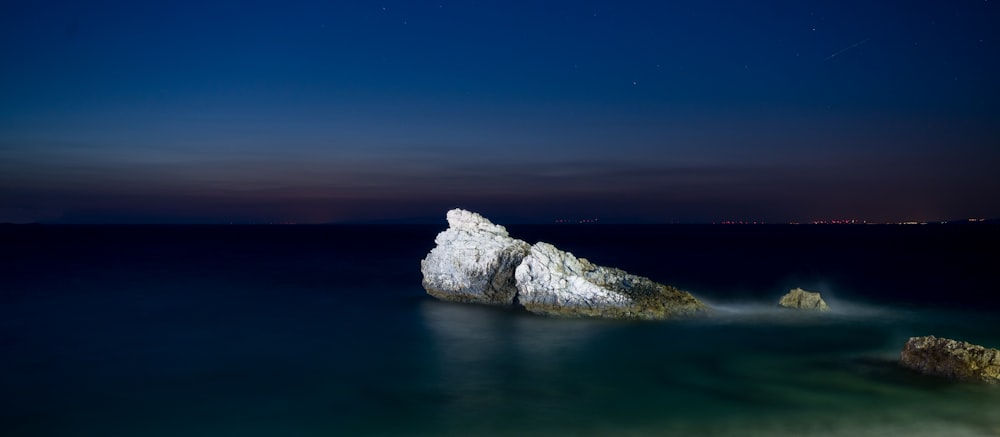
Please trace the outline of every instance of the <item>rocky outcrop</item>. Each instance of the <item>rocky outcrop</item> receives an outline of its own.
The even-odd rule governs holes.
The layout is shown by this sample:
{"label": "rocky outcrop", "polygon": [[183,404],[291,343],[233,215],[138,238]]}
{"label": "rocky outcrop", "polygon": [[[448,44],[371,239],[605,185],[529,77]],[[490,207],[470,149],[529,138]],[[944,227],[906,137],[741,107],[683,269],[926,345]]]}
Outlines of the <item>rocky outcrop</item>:
{"label": "rocky outcrop", "polygon": [[442,300],[450,301],[502,305],[513,305],[517,290],[514,281],[514,271],[531,249],[526,242],[509,237],[507,230],[502,226],[494,224],[478,214],[458,209],[447,212],[449,228],[436,236],[436,245],[421,262],[421,270],[423,274],[423,286],[428,294]]}
{"label": "rocky outcrop", "polygon": [[796,288],[791,290],[779,300],[778,305],[782,307],[797,309],[819,311],[829,311],[830,308],[818,292],[810,292],[800,288]]}
{"label": "rocky outcrop", "polygon": [[901,353],[900,361],[903,366],[925,374],[966,381],[976,381],[994,384],[1000,384],[1000,350],[985,347],[965,342],[932,336],[910,338],[905,345]]}
{"label": "rocky outcrop", "polygon": [[622,318],[661,319],[695,316],[707,312],[708,307],[688,293],[618,269],[598,266],[544,242],[533,245],[510,237],[506,229],[472,212],[457,209],[447,212],[449,227],[434,239],[437,245],[421,262],[424,289],[431,295],[441,300],[509,306],[522,306],[530,312],[549,315]]}
{"label": "rocky outcrop", "polygon": [[541,242],[532,246],[530,253],[516,269],[515,276],[520,304],[530,312],[548,315],[651,319],[663,319],[694,316],[707,312],[708,308],[689,293],[653,281],[647,278],[629,274],[619,269],[594,265],[585,259],[578,259],[571,253],[560,250],[550,244]]}

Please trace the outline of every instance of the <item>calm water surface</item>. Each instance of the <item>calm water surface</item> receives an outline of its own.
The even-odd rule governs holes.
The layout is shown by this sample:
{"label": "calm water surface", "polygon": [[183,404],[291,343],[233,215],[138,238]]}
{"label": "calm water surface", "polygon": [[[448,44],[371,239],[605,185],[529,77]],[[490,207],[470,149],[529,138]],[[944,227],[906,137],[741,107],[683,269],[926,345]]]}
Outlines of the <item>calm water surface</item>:
{"label": "calm water surface", "polygon": [[[617,266],[689,290],[717,307],[717,318],[673,323],[551,319],[502,309],[437,302],[420,288],[419,262],[444,226],[7,226],[0,230],[0,434],[13,436],[370,435],[967,435],[1000,436],[1000,389],[918,376],[895,366],[900,348],[909,336],[935,334],[1000,348],[999,230],[991,226],[835,226],[511,226],[512,235],[531,241],[546,240],[600,264]],[[835,311],[820,315],[776,310],[771,303],[795,286],[823,292]]]}

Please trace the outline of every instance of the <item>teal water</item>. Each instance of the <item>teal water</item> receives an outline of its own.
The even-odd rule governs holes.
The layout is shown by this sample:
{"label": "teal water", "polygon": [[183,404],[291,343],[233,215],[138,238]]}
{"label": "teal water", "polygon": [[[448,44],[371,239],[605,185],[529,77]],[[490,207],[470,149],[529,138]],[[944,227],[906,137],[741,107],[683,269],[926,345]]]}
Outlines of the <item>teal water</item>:
{"label": "teal water", "polygon": [[[3,233],[0,315],[0,434],[9,436],[640,435],[752,436],[757,435],[845,435],[1000,436],[1000,390],[996,387],[954,382],[913,374],[895,364],[903,344],[910,336],[934,334],[1000,348],[993,247],[994,233],[937,231],[904,236],[896,234],[814,235],[799,230],[741,231],[712,241],[716,229],[642,231],[644,244],[634,243],[634,229],[526,229],[591,258],[651,275],[671,276],[716,307],[716,316],[707,320],[643,322],[546,318],[504,309],[439,302],[423,294],[417,262],[430,247],[438,227],[312,228],[47,228]],[[772,304],[790,282],[824,292],[834,310],[828,315],[779,310]],[[829,252],[816,264],[793,250],[846,239],[841,250],[875,259],[902,259],[906,262],[877,265]],[[740,264],[700,261],[720,251]],[[755,258],[739,255],[750,248],[759,252]],[[653,258],[667,247],[675,254]],[[774,239],[793,232],[795,239]]]}
{"label": "teal water", "polygon": [[[625,434],[650,435],[993,435],[1000,430],[1000,393],[993,388],[947,382],[912,374],[895,366],[899,351],[908,336],[932,332],[996,343],[998,338],[984,336],[976,329],[996,322],[990,315],[952,315],[917,312],[899,313],[866,307],[862,314],[805,315],[750,306],[730,308],[730,314],[709,321],[670,323],[629,323],[547,319],[512,315],[456,305],[428,303],[421,308],[434,345],[429,385],[400,383],[393,395],[423,405],[418,420],[435,433],[515,434],[528,429],[539,434],[566,432],[588,435]],[[386,432],[414,432],[400,427]]]}

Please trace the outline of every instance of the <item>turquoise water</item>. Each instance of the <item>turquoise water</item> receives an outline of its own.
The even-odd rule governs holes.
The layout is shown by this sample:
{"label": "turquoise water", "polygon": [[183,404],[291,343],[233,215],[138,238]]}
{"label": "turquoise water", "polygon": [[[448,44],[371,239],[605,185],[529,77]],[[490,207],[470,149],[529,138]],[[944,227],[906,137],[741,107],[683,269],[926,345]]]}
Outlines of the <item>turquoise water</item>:
{"label": "turquoise water", "polygon": [[996,323],[988,314],[976,321],[967,313],[958,317],[941,314],[888,312],[866,307],[863,314],[805,315],[750,306],[731,308],[728,315],[710,321],[670,323],[625,323],[546,319],[430,302],[421,308],[434,345],[435,382],[423,387],[404,384],[395,395],[415,401],[422,396],[438,402],[421,413],[435,433],[511,434],[527,429],[543,434],[569,431],[578,434],[632,433],[638,435],[910,435],[994,435],[1000,425],[1000,391],[980,386],[950,383],[911,374],[894,363],[907,336],[932,332],[970,338],[977,323]]}
{"label": "turquoise water", "polygon": [[[788,246],[811,247],[831,237],[780,229],[765,235],[713,241],[703,253],[686,249],[678,234],[702,233],[687,240],[703,243],[717,230],[664,230],[645,246],[630,242],[634,231],[595,227],[606,234],[582,238],[575,229],[525,229],[562,242],[583,256],[654,275],[671,276],[717,308],[713,319],[673,322],[640,322],[546,318],[504,309],[439,302],[423,294],[417,262],[429,248],[439,227],[313,228],[138,228],[45,228],[4,234],[0,347],[0,434],[7,436],[540,435],[879,435],[1000,436],[1000,390],[996,387],[951,382],[912,373],[895,365],[902,346],[909,336],[935,334],[1000,348],[1000,320],[997,308],[995,257],[988,249],[956,250],[995,234],[915,234],[913,244],[900,247],[898,234],[888,240],[858,235],[842,250],[855,251],[862,240],[868,257],[906,260],[872,269],[867,262],[828,263],[843,254],[831,253],[820,263],[807,262]],[[823,291],[834,310],[830,314],[799,313],[771,305],[790,282]],[[739,253],[787,232],[798,234],[749,261]],[[740,265],[699,261],[720,250],[739,259]],[[665,246],[677,249],[671,257],[654,258]],[[939,287],[949,280],[959,287],[954,291]]]}

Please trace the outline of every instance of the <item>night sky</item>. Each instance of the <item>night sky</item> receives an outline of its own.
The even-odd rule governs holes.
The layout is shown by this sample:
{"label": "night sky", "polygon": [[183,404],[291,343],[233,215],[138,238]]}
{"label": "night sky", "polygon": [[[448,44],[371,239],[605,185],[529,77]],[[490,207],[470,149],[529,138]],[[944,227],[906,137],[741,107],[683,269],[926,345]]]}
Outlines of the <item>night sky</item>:
{"label": "night sky", "polygon": [[439,216],[456,205],[511,222],[598,217],[603,222],[708,222],[726,220],[800,221],[846,217],[874,221],[1000,216],[1000,1],[554,1],[146,2],[7,0],[0,2],[0,222],[123,223],[335,222]]}

